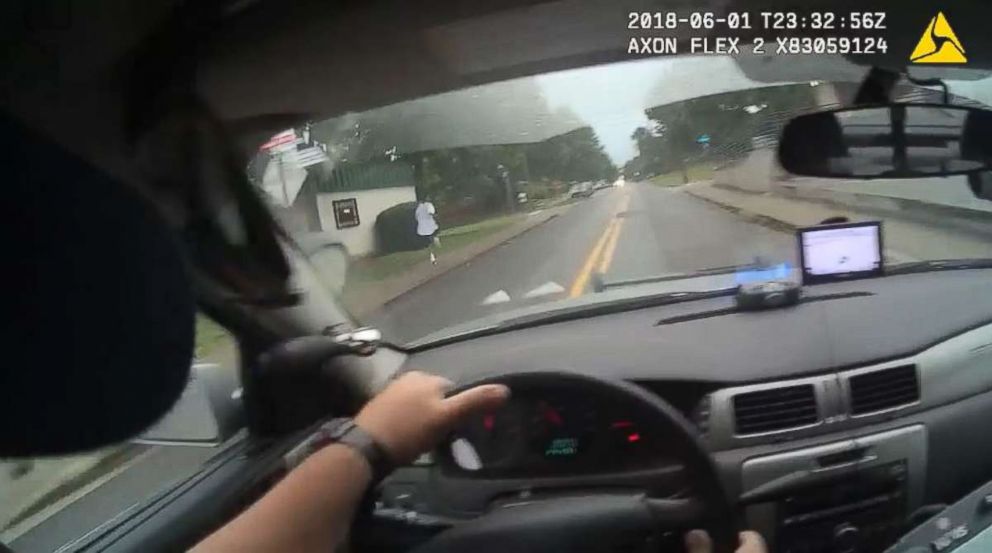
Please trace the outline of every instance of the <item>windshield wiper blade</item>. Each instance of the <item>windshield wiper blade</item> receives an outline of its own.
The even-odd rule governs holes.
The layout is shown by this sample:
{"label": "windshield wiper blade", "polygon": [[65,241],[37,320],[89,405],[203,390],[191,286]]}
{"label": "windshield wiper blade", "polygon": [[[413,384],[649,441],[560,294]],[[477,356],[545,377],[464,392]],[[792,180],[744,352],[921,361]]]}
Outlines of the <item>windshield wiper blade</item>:
{"label": "windshield wiper blade", "polygon": [[606,281],[600,281],[596,287],[596,291],[600,292],[607,289],[644,284],[649,284],[695,278],[699,277],[726,274],[731,274],[743,269],[753,267],[750,265],[734,265],[736,266],[715,267],[687,273],[679,273],[659,275],[629,279]]}
{"label": "windshield wiper blade", "polygon": [[704,299],[730,296],[736,294],[737,286],[704,291],[684,292],[669,292],[637,296],[579,305],[512,318],[493,324],[444,336],[427,342],[417,342],[408,347],[411,352],[430,347],[435,347],[465,340],[549,324],[633,310]]}
{"label": "windshield wiper blade", "polygon": [[[759,258],[753,262],[741,264],[706,268],[690,272],[658,275],[629,279],[609,281],[600,281],[595,284],[595,291],[600,292],[611,289],[643,284],[651,284],[713,276],[737,274],[741,272],[750,271],[778,272],[791,270],[788,263],[784,262],[778,263],[770,263]],[[786,278],[782,275],[768,278]]]}
{"label": "windshield wiper blade", "polygon": [[936,271],[977,269],[987,269],[992,268],[992,258],[969,258],[963,259],[932,260],[908,262],[886,267],[885,272],[886,276]]}

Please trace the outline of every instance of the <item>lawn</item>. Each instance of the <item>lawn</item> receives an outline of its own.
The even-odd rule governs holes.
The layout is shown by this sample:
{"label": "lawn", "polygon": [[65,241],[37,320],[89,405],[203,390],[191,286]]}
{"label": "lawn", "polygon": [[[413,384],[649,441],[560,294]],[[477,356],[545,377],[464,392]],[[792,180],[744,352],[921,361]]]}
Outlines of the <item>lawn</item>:
{"label": "lawn", "polygon": [[[354,260],[349,268],[348,282],[363,282],[380,281],[398,274],[413,265],[428,259],[428,249],[414,251],[398,252],[381,256],[372,256]],[[497,217],[470,224],[445,229],[439,232],[440,245],[434,251],[440,256],[459,249],[507,227],[522,218],[521,214]]]}
{"label": "lawn", "polygon": [[[679,171],[669,173],[660,175],[647,179],[650,183],[658,186],[667,187],[679,186],[684,185],[683,174]],[[693,182],[703,180],[708,180],[712,178],[713,172],[711,165],[707,164],[705,165],[701,164],[688,167],[687,174],[689,182]]]}
{"label": "lawn", "polygon": [[196,317],[196,324],[195,347],[194,354],[197,359],[205,359],[221,344],[230,339],[230,335],[225,329],[205,315],[198,313]]}

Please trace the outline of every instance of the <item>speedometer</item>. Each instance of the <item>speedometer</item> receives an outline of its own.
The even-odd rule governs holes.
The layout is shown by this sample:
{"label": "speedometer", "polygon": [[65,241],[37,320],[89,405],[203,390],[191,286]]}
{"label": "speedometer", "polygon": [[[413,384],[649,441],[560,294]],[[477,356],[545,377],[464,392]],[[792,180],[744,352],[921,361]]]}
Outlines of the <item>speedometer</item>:
{"label": "speedometer", "polygon": [[555,398],[539,399],[532,403],[528,428],[532,452],[550,460],[566,461],[582,456],[588,449],[596,431],[596,412],[590,407],[585,407],[573,402]]}
{"label": "speedometer", "polygon": [[512,396],[502,408],[476,417],[455,431],[444,452],[445,466],[462,473],[484,478],[529,478],[539,476],[560,476],[640,469],[663,460],[665,440],[653,429],[642,425],[639,411],[606,398],[592,397],[566,389],[515,389]]}

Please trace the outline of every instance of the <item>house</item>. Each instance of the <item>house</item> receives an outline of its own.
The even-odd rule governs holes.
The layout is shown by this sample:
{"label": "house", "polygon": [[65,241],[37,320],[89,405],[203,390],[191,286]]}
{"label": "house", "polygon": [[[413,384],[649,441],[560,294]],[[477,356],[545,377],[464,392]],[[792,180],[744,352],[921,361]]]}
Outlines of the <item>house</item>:
{"label": "house", "polygon": [[339,163],[329,170],[329,162],[301,167],[278,156],[271,156],[263,172],[261,187],[267,194],[277,216],[290,232],[296,236],[307,235],[309,239],[343,244],[351,256],[361,256],[375,253],[376,242],[374,225],[381,212],[400,203],[416,201],[414,167],[400,161],[367,162],[359,164]]}
{"label": "house", "polygon": [[334,169],[326,178],[315,180],[313,188],[316,212],[320,231],[338,239],[353,257],[375,253],[376,242],[374,228],[375,222],[380,213],[398,204],[417,201],[413,167],[403,162],[383,162],[377,163],[367,163],[352,165],[345,164]]}

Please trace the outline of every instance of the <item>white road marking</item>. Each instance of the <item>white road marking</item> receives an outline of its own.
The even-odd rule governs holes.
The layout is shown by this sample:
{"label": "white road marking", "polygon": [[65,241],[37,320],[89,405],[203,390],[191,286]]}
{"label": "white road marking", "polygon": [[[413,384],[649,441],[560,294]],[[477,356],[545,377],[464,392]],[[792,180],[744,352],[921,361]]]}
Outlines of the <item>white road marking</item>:
{"label": "white road marking", "polygon": [[549,281],[525,293],[523,297],[526,298],[531,298],[558,293],[565,292],[565,288],[561,285],[553,281]]}
{"label": "white road marking", "polygon": [[498,290],[485,298],[481,303],[481,305],[488,305],[500,303],[509,302],[511,299],[508,293],[504,290]]}

